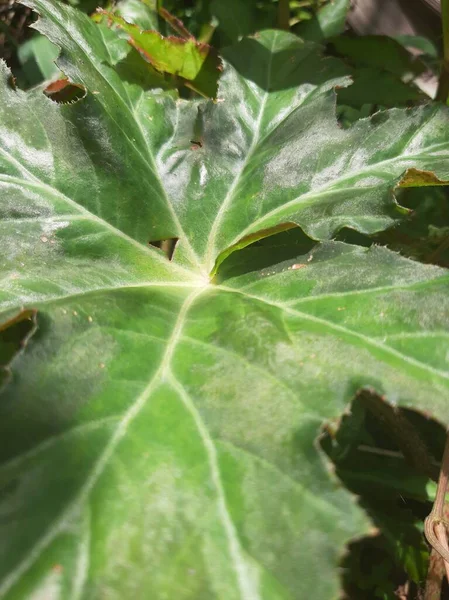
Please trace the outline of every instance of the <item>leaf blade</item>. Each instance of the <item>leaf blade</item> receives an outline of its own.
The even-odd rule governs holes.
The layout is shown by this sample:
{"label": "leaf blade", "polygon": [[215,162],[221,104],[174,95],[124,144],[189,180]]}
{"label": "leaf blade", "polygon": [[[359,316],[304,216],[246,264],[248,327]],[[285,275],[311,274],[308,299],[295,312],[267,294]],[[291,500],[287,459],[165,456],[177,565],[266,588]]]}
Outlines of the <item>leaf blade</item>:
{"label": "leaf blade", "polygon": [[[190,103],[122,81],[114,68],[122,53],[121,41],[106,45],[107,33],[80,20],[59,4],[61,21],[52,35],[68,46],[62,60],[86,85],[88,96],[73,106],[61,107],[35,93],[26,95],[8,88],[6,69],[2,87],[7,127],[2,138],[2,234],[6,282],[1,299],[1,316],[23,304],[40,310],[39,339],[15,360],[18,376],[6,387],[0,405],[0,476],[5,491],[0,500],[4,520],[0,545],[1,593],[8,599],[52,591],[81,598],[162,595],[188,600],[252,597],[267,600],[338,596],[337,567],[345,542],[368,529],[367,519],[351,495],[341,488],[315,444],[324,422],[338,418],[359,388],[369,386],[401,406],[423,407],[447,422],[447,336],[441,334],[448,311],[447,271],[414,263],[385,250],[326,243],[260,270],[254,269],[253,253],[272,253],[269,243],[240,250],[239,264],[227,279],[214,286],[207,275],[219,255],[234,240],[268,222],[275,228],[292,216],[309,231],[329,230],[329,204],[317,208],[320,187],[297,191],[309,172],[332,194],[345,194],[348,177],[355,197],[365,173],[381,169],[385,186],[379,191],[374,183],[366,229],[391,222],[389,190],[408,166],[444,173],[447,150],[444,128],[448,112],[438,108],[420,108],[408,123],[402,111],[388,112],[345,133],[336,128],[331,90],[347,81],[341,63],[323,61],[314,47],[285,34],[268,32],[230,51],[222,85],[225,103]],[[146,244],[155,221],[160,234],[176,233],[192,250],[171,262]],[[259,170],[279,156],[279,169],[266,180],[268,203],[255,217],[251,186],[261,187]],[[335,147],[314,145],[324,134],[313,119],[312,104],[332,125]],[[337,153],[352,142],[336,179],[326,170],[331,149]],[[238,63],[243,47],[265,58],[258,66]],[[83,70],[80,60],[99,46],[102,61]],[[131,131],[141,131],[133,146],[118,122],[122,114]],[[97,99],[97,82],[113,88],[111,98]],[[77,45],[62,38],[69,25],[83,41]],[[315,214],[304,212],[297,198],[309,200]],[[358,217],[353,205],[344,222],[354,224]],[[356,155],[369,131],[371,146]],[[291,167],[299,156],[304,163],[301,174]],[[38,0],[40,10],[49,12],[53,4]],[[267,86],[267,65],[273,69]],[[281,98],[284,112],[275,111]],[[143,162],[135,148],[147,154]]]}

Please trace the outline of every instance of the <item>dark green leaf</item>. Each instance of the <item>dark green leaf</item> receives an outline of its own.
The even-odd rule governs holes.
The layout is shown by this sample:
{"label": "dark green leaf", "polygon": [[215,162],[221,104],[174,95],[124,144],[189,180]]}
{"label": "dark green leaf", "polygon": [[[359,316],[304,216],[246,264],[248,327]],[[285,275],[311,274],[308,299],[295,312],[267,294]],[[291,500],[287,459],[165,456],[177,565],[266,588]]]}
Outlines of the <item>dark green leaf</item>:
{"label": "dark green leaf", "polygon": [[377,36],[373,35],[360,37],[340,36],[330,40],[330,44],[333,50],[350,61],[354,66],[371,67],[390,72],[402,78],[408,75],[417,75],[423,72],[425,68],[423,64],[418,60],[414,59],[410,53],[400,44],[394,39],[384,36]]}
{"label": "dark green leaf", "polygon": [[55,64],[55,61],[58,55],[58,48],[42,35],[36,35],[21,45],[18,50],[18,57],[24,73],[28,87],[41,83],[41,81],[48,79],[57,74],[58,71]]}
{"label": "dark green leaf", "polygon": [[418,50],[429,57],[435,59],[439,58],[439,54],[438,49],[434,43],[426,37],[413,35],[398,35],[393,38],[406,48],[412,48]]}
{"label": "dark green leaf", "polygon": [[385,71],[380,71],[370,68],[356,68],[353,74],[354,83],[350,86],[342,89],[338,91],[338,100],[341,105],[345,105],[360,109],[365,104],[370,104],[385,107],[392,107],[409,106],[429,98],[414,85],[403,82],[394,75]]}
{"label": "dark green leaf", "polygon": [[349,0],[331,0],[323,6],[311,20],[305,21],[298,24],[294,29],[295,33],[304,39],[319,42],[343,33],[348,9],[350,5]]}
{"label": "dark green leaf", "polygon": [[255,0],[247,0],[243,2],[240,0],[212,0],[210,4],[210,9],[211,15],[215,18],[218,23],[218,27],[216,35],[214,39],[219,47],[227,46],[236,42],[242,37],[256,32],[257,30],[273,26],[276,19],[276,8],[273,4],[271,8],[271,13],[261,13],[257,8]]}

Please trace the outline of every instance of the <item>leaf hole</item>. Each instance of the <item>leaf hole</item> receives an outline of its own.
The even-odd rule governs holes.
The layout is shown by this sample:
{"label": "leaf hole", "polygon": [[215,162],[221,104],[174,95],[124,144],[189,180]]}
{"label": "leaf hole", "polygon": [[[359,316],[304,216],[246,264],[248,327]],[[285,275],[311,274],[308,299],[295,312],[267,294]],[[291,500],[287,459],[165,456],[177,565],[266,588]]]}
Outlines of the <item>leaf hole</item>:
{"label": "leaf hole", "polygon": [[161,250],[165,254],[166,258],[171,261],[177,245],[180,238],[168,238],[163,240],[150,241],[149,244],[150,245]]}
{"label": "leaf hole", "polygon": [[37,311],[33,309],[24,309],[6,321],[0,324],[0,392],[4,385],[6,385],[11,378],[11,365],[14,360],[26,347],[30,339],[34,334],[37,328],[37,318],[36,320]]}
{"label": "leaf hole", "polygon": [[346,600],[388,598],[417,599],[424,590],[430,552],[422,531],[424,518],[430,513],[436,488],[436,482],[446,437],[445,427],[429,416],[411,409],[394,407],[383,397],[371,390],[364,389],[359,391],[348,410],[337,422],[326,425],[319,443],[330,460],[337,476],[347,489],[358,497],[359,503],[370,517],[374,525],[373,534],[350,543],[340,565]]}
{"label": "leaf hole", "polygon": [[308,254],[317,242],[306,235],[300,227],[294,226],[287,230],[276,233],[255,241],[241,249],[233,252],[220,264],[218,273],[215,279],[216,284],[237,276],[269,268],[285,261],[292,260],[298,258],[297,264],[302,264],[301,256]]}
{"label": "leaf hole", "polygon": [[201,140],[190,140],[191,146],[191,150],[197,150],[202,148],[203,146],[203,144]]}
{"label": "leaf hole", "polygon": [[53,101],[59,104],[73,104],[85,98],[87,94],[86,88],[80,84],[76,84],[71,82],[66,78],[60,79],[49,84],[44,90],[44,94]]}
{"label": "leaf hole", "polygon": [[367,235],[346,227],[341,229],[336,235],[334,239],[350,244],[368,247],[374,244],[380,245],[411,259],[424,263],[437,265],[445,268],[449,267],[449,193],[446,187],[438,185],[420,188],[408,187],[395,189],[395,194],[398,204],[409,213],[396,224],[382,232]]}

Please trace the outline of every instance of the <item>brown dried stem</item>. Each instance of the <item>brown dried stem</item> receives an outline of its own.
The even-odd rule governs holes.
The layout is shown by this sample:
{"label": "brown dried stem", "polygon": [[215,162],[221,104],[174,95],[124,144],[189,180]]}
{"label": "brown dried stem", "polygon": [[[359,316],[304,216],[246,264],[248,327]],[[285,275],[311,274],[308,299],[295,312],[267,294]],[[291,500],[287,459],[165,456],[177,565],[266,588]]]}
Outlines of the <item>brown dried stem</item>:
{"label": "brown dried stem", "polygon": [[449,525],[449,506],[446,502],[446,494],[448,489],[449,475],[449,436],[447,436],[440,472],[435,500],[431,512],[425,521],[424,526],[425,535],[432,549],[426,585],[425,600],[438,600],[441,596],[441,587],[444,571],[449,582],[449,547],[447,537],[447,528]]}
{"label": "brown dried stem", "polygon": [[443,35],[443,59],[436,98],[436,100],[446,103],[449,95],[449,0],[441,0],[442,27]]}
{"label": "brown dried stem", "polygon": [[441,591],[444,575],[445,574],[444,561],[438,552],[433,547],[430,556],[429,565],[424,594],[424,600],[441,600]]}
{"label": "brown dried stem", "polygon": [[279,28],[288,31],[290,27],[289,23],[290,19],[290,13],[289,0],[279,0],[278,7],[278,24]]}

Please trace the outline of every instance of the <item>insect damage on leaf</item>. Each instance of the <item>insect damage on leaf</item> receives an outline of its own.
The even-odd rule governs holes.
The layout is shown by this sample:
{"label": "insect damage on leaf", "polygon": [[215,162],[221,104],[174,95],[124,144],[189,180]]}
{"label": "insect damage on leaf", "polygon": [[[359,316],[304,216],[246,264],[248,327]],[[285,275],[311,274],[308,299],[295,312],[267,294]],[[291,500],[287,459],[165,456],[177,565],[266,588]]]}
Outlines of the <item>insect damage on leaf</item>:
{"label": "insect damage on leaf", "polygon": [[148,242],[152,246],[160,249],[170,261],[171,261],[176,248],[178,242],[178,238],[171,238],[173,239],[157,240]]}
{"label": "insect damage on leaf", "polygon": [[411,187],[436,186],[445,186],[449,184],[449,180],[447,179],[441,180],[433,171],[422,170],[414,168],[409,168],[406,172],[398,184],[398,187],[404,188]]}
{"label": "insect damage on leaf", "polygon": [[70,82],[67,78],[63,78],[49,84],[44,90],[45,95],[55,102],[62,104],[72,104],[84,98],[87,92],[84,86]]}

